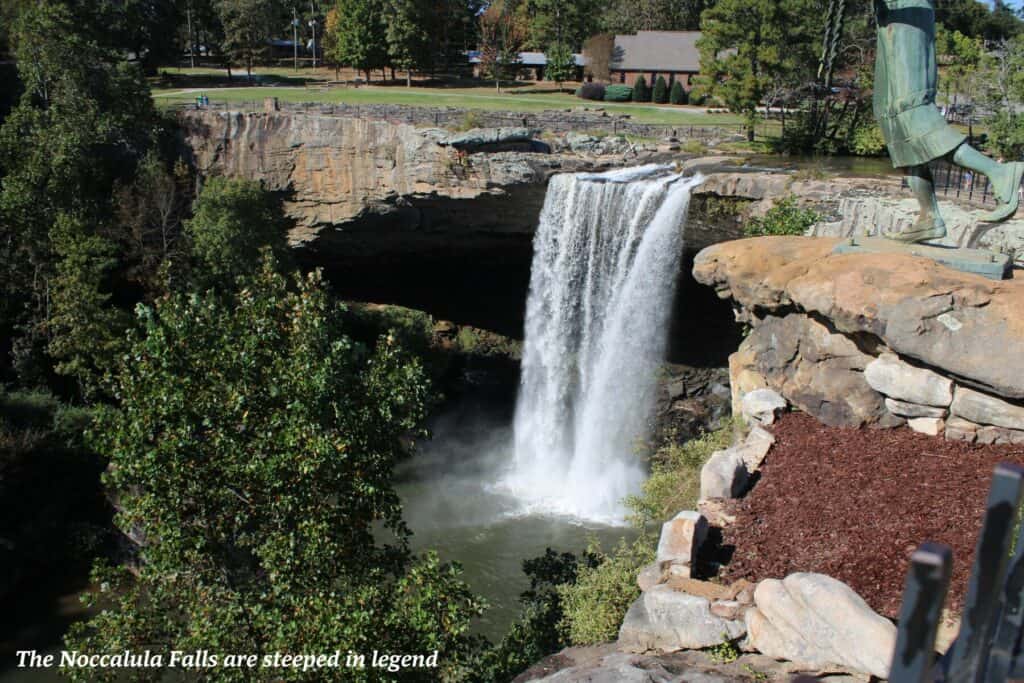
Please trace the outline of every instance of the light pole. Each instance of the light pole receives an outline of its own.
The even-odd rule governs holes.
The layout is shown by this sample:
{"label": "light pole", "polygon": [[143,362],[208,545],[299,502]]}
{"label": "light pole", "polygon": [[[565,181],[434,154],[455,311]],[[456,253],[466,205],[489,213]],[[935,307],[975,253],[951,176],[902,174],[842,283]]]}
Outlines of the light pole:
{"label": "light pole", "polygon": [[293,41],[294,63],[294,70],[298,72],[298,33],[299,21],[296,8],[293,4],[293,19],[292,23],[293,31]]}
{"label": "light pole", "polygon": [[190,64],[193,69],[195,68],[195,50],[196,44],[193,38],[193,34],[191,16],[191,1],[186,5],[188,39],[190,58]]}
{"label": "light pole", "polygon": [[317,63],[317,53],[316,30],[317,22],[315,16],[315,9],[313,0],[310,0],[311,13],[311,17],[309,24],[312,30],[312,61],[313,69],[315,70]]}

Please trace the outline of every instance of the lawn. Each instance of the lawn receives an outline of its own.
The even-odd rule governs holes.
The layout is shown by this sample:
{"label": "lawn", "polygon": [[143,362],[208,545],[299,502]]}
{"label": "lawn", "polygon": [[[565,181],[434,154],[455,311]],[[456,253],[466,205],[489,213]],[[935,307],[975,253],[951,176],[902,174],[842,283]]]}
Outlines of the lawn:
{"label": "lawn", "polygon": [[460,108],[531,113],[582,106],[599,107],[616,114],[627,114],[640,123],[669,124],[738,124],[742,119],[730,114],[708,113],[705,108],[697,107],[632,103],[600,103],[583,101],[568,93],[555,91],[550,84],[530,84],[506,88],[499,94],[492,85],[476,85],[469,87],[406,87],[402,85],[365,85],[357,88],[340,86],[325,88],[321,82],[314,88],[296,84],[305,81],[322,81],[333,77],[333,72],[325,69],[312,72],[308,69],[297,72],[286,69],[258,69],[253,72],[259,79],[259,85],[245,86],[245,74],[235,71],[234,85],[227,85],[223,70],[207,69],[166,69],[166,77],[153,82],[153,95],[159,104],[192,103],[199,92],[205,93],[213,104],[243,102],[258,102],[267,97],[276,97],[285,102],[345,103],[350,104],[394,104],[414,106],[446,106]]}

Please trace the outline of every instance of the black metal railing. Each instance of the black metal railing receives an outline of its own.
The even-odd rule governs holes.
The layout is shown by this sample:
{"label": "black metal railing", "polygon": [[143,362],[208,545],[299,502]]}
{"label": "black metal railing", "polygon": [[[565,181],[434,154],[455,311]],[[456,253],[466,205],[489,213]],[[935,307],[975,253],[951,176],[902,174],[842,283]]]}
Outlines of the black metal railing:
{"label": "black metal railing", "polygon": [[890,676],[893,683],[919,683],[936,681],[997,683],[1024,677],[1024,654],[1021,647],[1024,606],[1024,530],[1018,520],[1024,489],[1024,467],[1002,463],[995,468],[962,615],[959,634],[945,655],[937,660],[934,655],[937,630],[951,575],[952,555],[949,547],[926,542],[913,554],[906,582]]}

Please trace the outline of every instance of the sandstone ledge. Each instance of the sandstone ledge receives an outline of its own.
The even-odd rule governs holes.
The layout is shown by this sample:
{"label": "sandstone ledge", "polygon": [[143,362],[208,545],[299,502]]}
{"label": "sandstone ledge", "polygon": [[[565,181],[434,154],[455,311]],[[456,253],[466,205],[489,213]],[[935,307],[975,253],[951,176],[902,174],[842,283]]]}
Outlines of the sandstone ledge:
{"label": "sandstone ledge", "polygon": [[755,327],[766,317],[798,313],[818,320],[854,341],[870,357],[888,349],[913,363],[929,366],[968,385],[1010,400],[1024,398],[1024,311],[1024,280],[993,281],[949,269],[924,258],[892,254],[831,254],[837,239],[794,237],[761,237],[722,243],[704,249],[695,259],[694,278],[713,288],[724,298],[731,297]]}

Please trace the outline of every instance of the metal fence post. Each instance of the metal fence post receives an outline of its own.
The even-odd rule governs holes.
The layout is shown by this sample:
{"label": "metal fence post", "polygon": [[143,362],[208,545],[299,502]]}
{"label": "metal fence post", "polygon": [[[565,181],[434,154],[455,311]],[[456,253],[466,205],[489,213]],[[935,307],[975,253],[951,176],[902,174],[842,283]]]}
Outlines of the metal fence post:
{"label": "metal fence post", "polygon": [[913,553],[906,581],[898,624],[897,638],[889,674],[889,680],[900,683],[925,683],[931,680],[934,661],[934,647],[942,609],[949,586],[952,569],[952,554],[948,546],[926,542]]}

